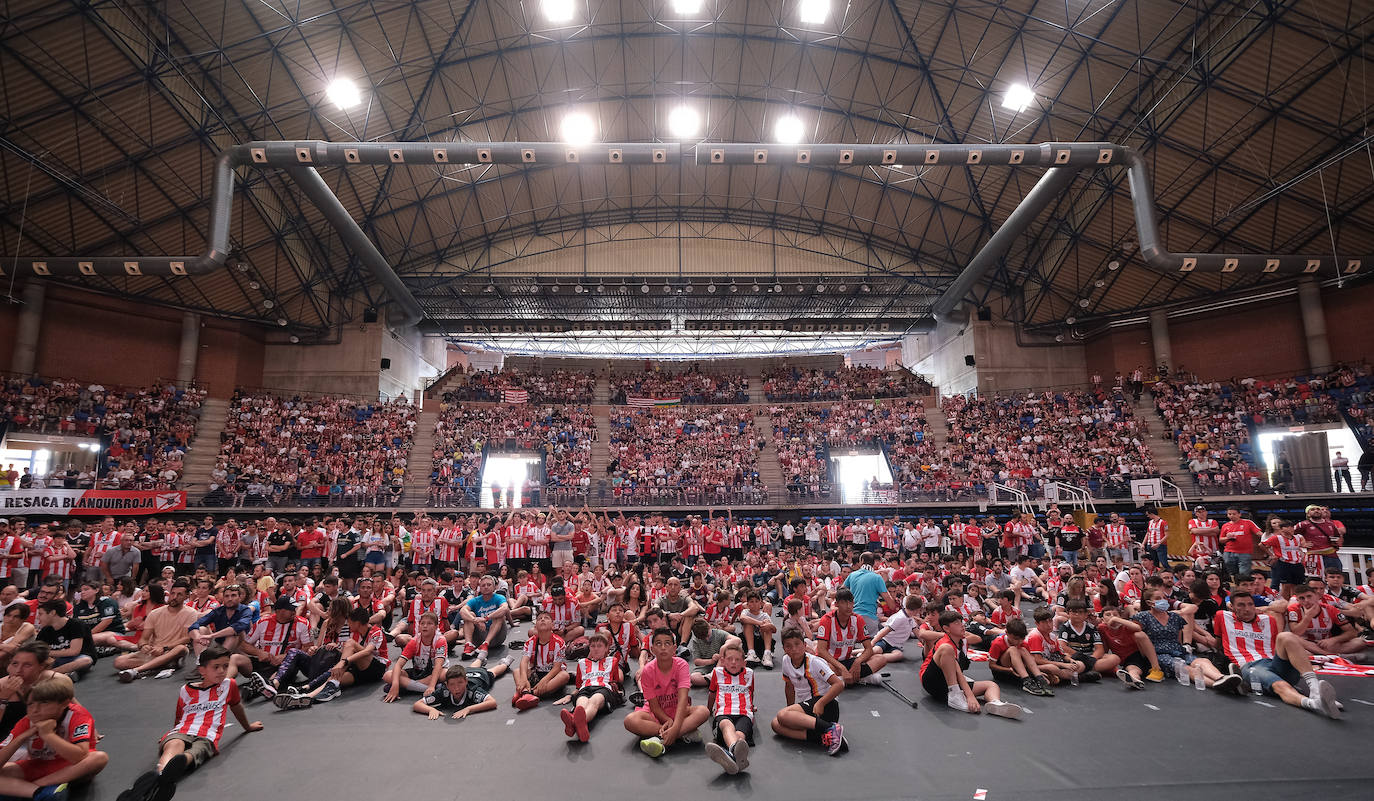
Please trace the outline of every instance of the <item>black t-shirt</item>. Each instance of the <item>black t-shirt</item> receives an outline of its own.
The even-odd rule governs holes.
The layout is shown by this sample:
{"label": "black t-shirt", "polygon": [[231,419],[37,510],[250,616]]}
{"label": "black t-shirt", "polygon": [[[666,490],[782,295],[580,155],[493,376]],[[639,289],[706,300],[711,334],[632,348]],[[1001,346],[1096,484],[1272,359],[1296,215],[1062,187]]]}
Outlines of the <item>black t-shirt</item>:
{"label": "black t-shirt", "polygon": [[1209,597],[1198,603],[1198,609],[1196,613],[1196,623],[1210,634],[1212,634],[1212,626],[1215,614],[1220,608],[1216,601]]}
{"label": "black t-shirt", "polygon": [[1078,550],[1081,548],[1083,537],[1081,530],[1066,531],[1062,529],[1058,529],[1058,544],[1065,550]]}
{"label": "black t-shirt", "polygon": [[112,622],[105,630],[117,633],[125,633],[125,626],[117,602],[109,597],[99,597],[91,604],[87,604],[83,599],[74,604],[73,617],[92,630],[102,619],[110,618]]}
{"label": "black t-shirt", "polygon": [[1059,626],[1056,632],[1059,638],[1066,643],[1075,653],[1091,653],[1097,645],[1103,642],[1099,632],[1095,625],[1090,622],[1085,622],[1083,631],[1079,632],[1074,630],[1070,622],[1066,621]]}
{"label": "black t-shirt", "polygon": [[[269,546],[276,547],[293,544],[293,540],[289,532],[281,529],[277,529],[269,533],[266,541]],[[271,556],[285,557],[289,555],[289,549],[286,551],[277,551],[271,552]]]}
{"label": "black t-shirt", "polygon": [[212,527],[202,527],[195,530],[194,537],[196,541],[207,539],[211,540],[210,544],[197,547],[195,553],[198,556],[213,556],[216,554],[215,539],[217,532],[216,528]]}
{"label": "black t-shirt", "polygon": [[[340,532],[336,541],[336,547],[337,559],[343,559],[346,553],[360,542],[361,534],[354,529],[350,528]],[[360,550],[347,558],[360,561],[364,550]]]}
{"label": "black t-shirt", "polygon": [[445,682],[437,682],[434,694],[424,697],[424,703],[437,709],[450,708],[456,711],[481,703],[488,697],[494,678],[491,672],[483,668],[465,668],[466,688],[462,698],[455,698],[449,691]]}
{"label": "black t-shirt", "polygon": [[68,617],[66,625],[59,629],[48,626],[41,628],[36,635],[38,639],[48,644],[53,651],[66,650],[73,642],[82,641],[81,653],[93,657],[95,656],[95,645],[89,629],[77,619]]}

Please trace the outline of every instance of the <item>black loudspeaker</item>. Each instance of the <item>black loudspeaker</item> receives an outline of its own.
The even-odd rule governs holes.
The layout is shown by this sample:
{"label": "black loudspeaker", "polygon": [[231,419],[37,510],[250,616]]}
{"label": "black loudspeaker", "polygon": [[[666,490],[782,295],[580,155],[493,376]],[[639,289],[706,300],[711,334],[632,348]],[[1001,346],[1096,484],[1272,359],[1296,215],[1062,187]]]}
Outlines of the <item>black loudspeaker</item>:
{"label": "black loudspeaker", "polygon": [[391,365],[391,360],[388,358],[382,358],[380,361],[380,366],[382,370],[390,369]]}
{"label": "black loudspeaker", "polygon": [[977,319],[981,321],[991,321],[992,317],[991,309],[988,307],[979,307],[977,311]]}
{"label": "black loudspeaker", "polygon": [[975,357],[971,354],[965,356],[965,362],[967,366],[975,366]]}
{"label": "black loudspeaker", "polygon": [[374,323],[378,322],[378,311],[374,308],[369,308],[364,310],[363,321],[365,323]]}

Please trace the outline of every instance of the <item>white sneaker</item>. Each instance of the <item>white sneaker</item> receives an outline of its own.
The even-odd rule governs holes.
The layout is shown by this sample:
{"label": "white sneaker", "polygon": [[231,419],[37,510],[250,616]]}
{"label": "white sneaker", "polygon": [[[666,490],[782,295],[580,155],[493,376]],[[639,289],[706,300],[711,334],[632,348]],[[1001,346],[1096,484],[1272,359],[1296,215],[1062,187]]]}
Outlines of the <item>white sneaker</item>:
{"label": "white sneaker", "polygon": [[748,651],[745,657],[746,664],[756,664],[760,662],[759,658],[755,652],[751,650],[752,651]]}
{"label": "white sneaker", "polygon": [[1023,715],[1023,708],[1016,704],[999,700],[986,703],[982,707],[988,714],[1015,720],[1020,720]]}
{"label": "white sneaker", "polygon": [[772,670],[774,666],[773,657],[771,651],[764,651],[761,661],[764,668]]}
{"label": "white sneaker", "polygon": [[871,686],[882,686],[882,677],[876,674],[869,674],[871,675],[861,678],[858,683]]}
{"label": "white sneaker", "polygon": [[966,697],[960,688],[950,688],[947,697],[947,706],[952,709],[964,712],[969,712],[969,706]]}
{"label": "white sneaker", "polygon": [[683,731],[678,739],[681,742],[687,744],[696,744],[702,742],[702,738],[699,729],[693,729],[691,730]]}

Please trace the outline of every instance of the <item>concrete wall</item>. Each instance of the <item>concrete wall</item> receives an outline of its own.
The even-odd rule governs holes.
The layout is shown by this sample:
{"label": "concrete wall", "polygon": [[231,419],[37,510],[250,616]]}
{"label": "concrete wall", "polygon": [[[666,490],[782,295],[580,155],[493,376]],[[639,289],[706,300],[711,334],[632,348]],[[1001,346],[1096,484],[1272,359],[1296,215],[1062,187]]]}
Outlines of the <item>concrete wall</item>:
{"label": "concrete wall", "polygon": [[[47,285],[34,371],[43,376],[76,378],[110,384],[143,385],[176,378],[183,316],[180,311],[113,298],[51,282]],[[208,387],[212,396],[229,397],[237,384],[258,385],[262,380],[265,329],[256,325],[206,317],[202,319],[195,379]],[[0,310],[0,370],[10,370],[19,305],[3,303]]]}
{"label": "concrete wall", "polygon": [[373,324],[342,326],[337,344],[301,345],[274,341],[266,346],[262,387],[320,394],[344,394],[370,398],[379,397],[383,326],[377,322]]}
{"label": "concrete wall", "polygon": [[417,330],[411,328],[401,332],[385,331],[382,343],[382,358],[390,359],[390,368],[380,371],[379,390],[384,397],[408,396],[414,398],[416,390],[421,390],[435,377],[446,369],[446,344],[442,338],[421,336]]}
{"label": "concrete wall", "polygon": [[1005,321],[993,322],[974,321],[971,328],[977,365],[977,385],[980,393],[1085,384],[1088,378],[1083,345],[1046,342],[1042,345],[1018,344],[1014,325]]}
{"label": "concrete wall", "polygon": [[968,393],[978,389],[978,367],[966,365],[966,356],[975,355],[974,335],[961,324],[941,321],[930,333],[908,335],[902,341],[902,362],[915,372],[931,379],[942,396]]}

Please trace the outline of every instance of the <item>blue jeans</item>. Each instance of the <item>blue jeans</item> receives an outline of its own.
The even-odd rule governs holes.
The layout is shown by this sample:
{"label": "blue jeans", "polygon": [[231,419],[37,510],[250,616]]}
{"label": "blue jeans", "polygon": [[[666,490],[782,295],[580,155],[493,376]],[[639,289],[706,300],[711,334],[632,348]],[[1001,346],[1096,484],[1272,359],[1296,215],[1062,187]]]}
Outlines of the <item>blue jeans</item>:
{"label": "blue jeans", "polygon": [[1252,556],[1249,554],[1242,554],[1225,552],[1223,555],[1223,563],[1227,571],[1234,579],[1251,573],[1252,565]]}
{"label": "blue jeans", "polygon": [[1064,561],[1077,568],[1079,551],[1077,550],[1063,550],[1063,555]]}
{"label": "blue jeans", "polygon": [[1259,684],[1262,691],[1267,694],[1276,694],[1271,690],[1275,684],[1281,681],[1296,687],[1301,682],[1301,675],[1292,665],[1282,658],[1276,656],[1271,658],[1257,660],[1243,665],[1241,669],[1242,678],[1246,685]]}
{"label": "blue jeans", "polygon": [[1169,563],[1167,542],[1159,544],[1155,549],[1155,552],[1157,564],[1163,567],[1167,567]]}

